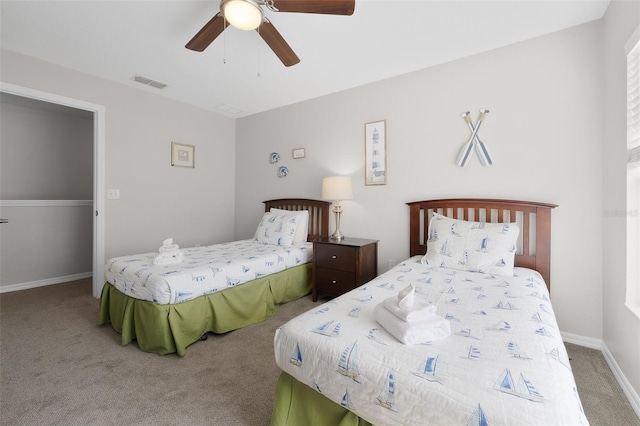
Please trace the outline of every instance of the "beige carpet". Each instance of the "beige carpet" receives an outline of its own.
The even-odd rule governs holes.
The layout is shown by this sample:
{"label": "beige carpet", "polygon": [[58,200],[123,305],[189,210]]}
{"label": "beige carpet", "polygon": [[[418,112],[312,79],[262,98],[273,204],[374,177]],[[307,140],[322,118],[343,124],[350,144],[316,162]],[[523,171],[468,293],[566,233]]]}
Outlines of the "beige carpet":
{"label": "beige carpet", "polygon": [[[281,306],[277,314],[262,323],[219,336],[209,334],[209,339],[190,346],[185,357],[173,355],[161,356],[141,352],[134,343],[122,347],[117,334],[108,326],[97,326],[98,300],[92,298],[90,279],[0,295],[0,424],[5,425],[251,425],[269,425],[275,384],[280,371],[273,360],[273,335],[278,326],[315,305],[309,297]],[[640,425],[599,351],[572,345],[567,345],[586,414],[592,425]]]}

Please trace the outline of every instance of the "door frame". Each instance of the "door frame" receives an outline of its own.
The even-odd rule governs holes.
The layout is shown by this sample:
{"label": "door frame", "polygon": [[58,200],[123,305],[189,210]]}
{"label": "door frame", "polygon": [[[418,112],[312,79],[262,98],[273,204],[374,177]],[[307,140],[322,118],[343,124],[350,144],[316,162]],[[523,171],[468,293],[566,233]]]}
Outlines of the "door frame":
{"label": "door frame", "polygon": [[93,113],[93,142],[94,146],[93,171],[93,206],[94,210],[93,225],[93,239],[92,282],[93,296],[99,299],[104,282],[105,246],[105,189],[105,110],[104,106],[25,87],[9,83],[0,82],[0,92],[20,96],[88,111]]}

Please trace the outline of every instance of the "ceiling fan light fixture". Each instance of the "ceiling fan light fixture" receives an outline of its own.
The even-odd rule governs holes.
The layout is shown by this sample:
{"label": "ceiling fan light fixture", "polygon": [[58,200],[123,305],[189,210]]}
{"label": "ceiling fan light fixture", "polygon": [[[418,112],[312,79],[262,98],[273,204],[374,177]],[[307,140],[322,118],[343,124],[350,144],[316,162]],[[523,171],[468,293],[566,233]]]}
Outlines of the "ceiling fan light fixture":
{"label": "ceiling fan light fixture", "polygon": [[222,0],[220,7],[221,13],[229,24],[241,30],[253,30],[259,27],[263,20],[263,13],[258,3],[252,0]]}

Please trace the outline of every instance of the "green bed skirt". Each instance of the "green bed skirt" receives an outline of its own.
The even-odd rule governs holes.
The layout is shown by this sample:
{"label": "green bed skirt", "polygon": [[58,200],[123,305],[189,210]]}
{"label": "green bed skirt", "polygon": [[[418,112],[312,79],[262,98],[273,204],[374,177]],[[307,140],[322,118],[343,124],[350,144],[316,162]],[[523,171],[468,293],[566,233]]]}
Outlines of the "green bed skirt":
{"label": "green bed skirt", "polygon": [[121,334],[121,341],[124,346],[135,339],[140,350],[163,355],[176,352],[179,356],[184,356],[186,347],[200,339],[206,332],[224,333],[263,321],[277,311],[277,305],[295,300],[311,292],[311,263],[302,265],[230,288],[179,304],[163,305],[130,297],[120,292],[111,284],[107,282],[102,291],[98,324],[101,325],[110,322],[114,330]]}
{"label": "green bed skirt", "polygon": [[287,373],[282,372],[277,383],[274,407],[271,420],[271,426],[296,426],[300,425],[313,426],[371,426],[371,424],[345,408],[327,398],[310,387],[300,382]]}

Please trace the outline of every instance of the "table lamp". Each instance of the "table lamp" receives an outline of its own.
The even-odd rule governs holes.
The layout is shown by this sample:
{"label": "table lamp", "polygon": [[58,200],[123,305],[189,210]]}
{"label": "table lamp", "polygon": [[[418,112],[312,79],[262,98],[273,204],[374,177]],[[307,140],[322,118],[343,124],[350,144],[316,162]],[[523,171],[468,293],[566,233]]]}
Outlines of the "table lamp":
{"label": "table lamp", "polygon": [[332,177],[327,177],[322,179],[322,199],[329,200],[334,202],[333,211],[335,215],[336,227],[336,231],[331,235],[331,239],[336,240],[340,240],[344,239],[344,235],[340,231],[340,218],[342,211],[341,201],[353,199],[351,177],[347,176],[334,176]]}

